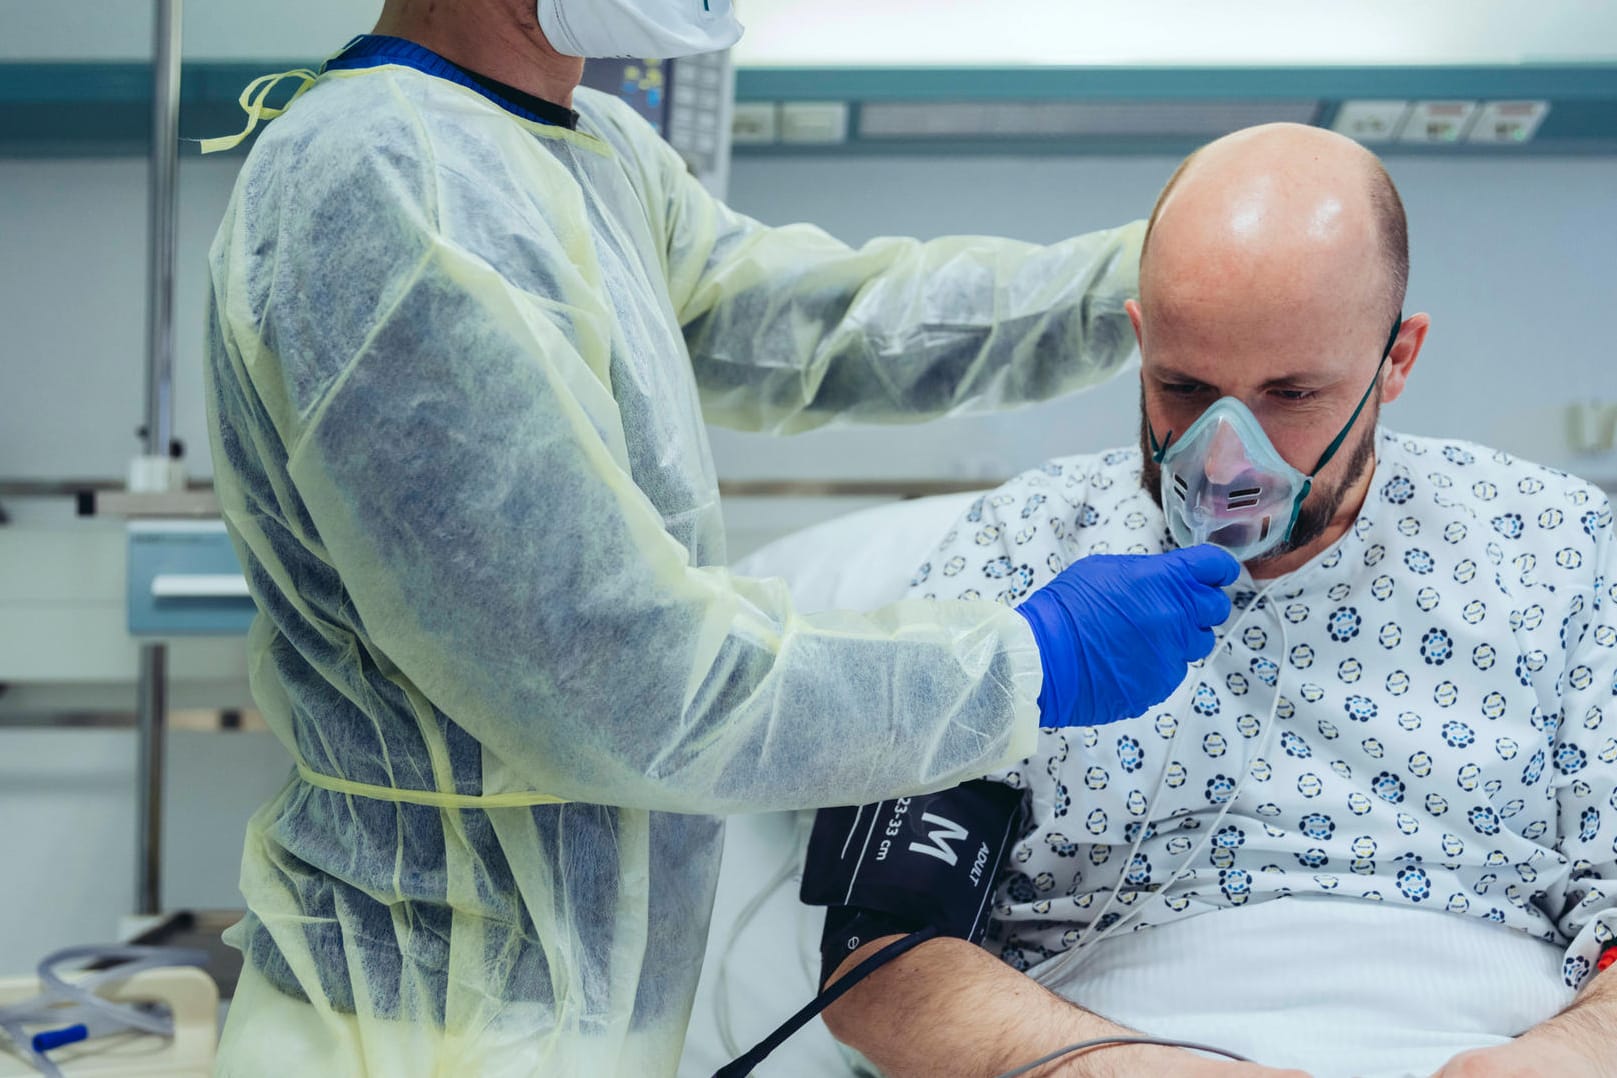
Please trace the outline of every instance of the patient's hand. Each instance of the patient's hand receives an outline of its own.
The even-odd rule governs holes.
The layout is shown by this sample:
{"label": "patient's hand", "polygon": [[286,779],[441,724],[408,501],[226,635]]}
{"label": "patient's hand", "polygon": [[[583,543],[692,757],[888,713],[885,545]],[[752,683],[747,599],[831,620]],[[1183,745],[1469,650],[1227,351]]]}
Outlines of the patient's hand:
{"label": "patient's hand", "polygon": [[1235,1062],[1195,1055],[1185,1050],[1162,1047],[1139,1048],[1130,1046],[1117,1046],[1090,1050],[1070,1057],[1053,1070],[1045,1069],[1035,1072],[1041,1078],[1171,1078],[1312,1078],[1306,1071],[1277,1069],[1254,1063]]}
{"label": "patient's hand", "polygon": [[1602,972],[1586,985],[1572,1005],[1558,1015],[1539,1024],[1505,1045],[1464,1052],[1449,1061],[1434,1078],[1617,1078],[1617,976],[1615,967]]}
{"label": "patient's hand", "polygon": [[1243,1063],[1224,1061],[1206,1061],[1186,1067],[1176,1067],[1173,1073],[1192,1078],[1311,1078],[1305,1071],[1290,1069],[1275,1069],[1255,1063]]}
{"label": "patient's hand", "polygon": [[1305,1071],[1273,1068],[1256,1063],[1236,1062],[1209,1058],[1178,1049],[1152,1047],[1126,1060],[1122,1056],[1108,1062],[1100,1050],[1088,1056],[1090,1061],[1086,1069],[1055,1072],[1063,1078],[1103,1074],[1107,1078],[1156,1078],[1169,1074],[1177,1078],[1311,1078]]}
{"label": "patient's hand", "polygon": [[1565,1043],[1553,1038],[1543,1037],[1515,1041],[1500,1046],[1467,1051],[1453,1058],[1433,1078],[1610,1078],[1617,1075],[1617,1045],[1610,1046],[1606,1060],[1594,1058],[1579,1046]]}
{"label": "patient's hand", "polygon": [[1192,1078],[1311,1078],[1305,1071],[1273,1068],[1256,1063],[1237,1062],[1210,1058],[1181,1049],[1162,1046],[1129,1046],[1119,1045],[1086,1051],[1068,1058],[1061,1069],[1039,1071],[1039,1075],[1051,1078]]}

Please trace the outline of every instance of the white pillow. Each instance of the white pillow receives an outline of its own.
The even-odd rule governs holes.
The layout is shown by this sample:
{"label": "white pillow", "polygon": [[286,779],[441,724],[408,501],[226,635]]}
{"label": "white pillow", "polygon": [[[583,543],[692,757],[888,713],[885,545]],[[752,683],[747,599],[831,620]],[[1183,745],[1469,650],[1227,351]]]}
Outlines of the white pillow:
{"label": "white pillow", "polygon": [[740,575],[760,578],[779,577],[785,579],[800,614],[826,610],[871,610],[904,597],[914,573],[960,516],[980,494],[969,492],[902,501],[855,512],[802,530],[772,542],[738,562],[733,570]]}

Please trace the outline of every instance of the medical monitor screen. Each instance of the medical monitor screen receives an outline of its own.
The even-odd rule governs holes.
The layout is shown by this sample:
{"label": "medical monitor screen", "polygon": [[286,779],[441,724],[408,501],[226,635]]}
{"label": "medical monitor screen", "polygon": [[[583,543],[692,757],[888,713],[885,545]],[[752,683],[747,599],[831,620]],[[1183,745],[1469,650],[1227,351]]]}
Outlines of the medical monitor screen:
{"label": "medical monitor screen", "polygon": [[652,124],[659,134],[666,136],[668,128],[668,110],[675,64],[672,60],[604,59],[591,59],[586,62],[582,81],[584,85],[620,97]]}

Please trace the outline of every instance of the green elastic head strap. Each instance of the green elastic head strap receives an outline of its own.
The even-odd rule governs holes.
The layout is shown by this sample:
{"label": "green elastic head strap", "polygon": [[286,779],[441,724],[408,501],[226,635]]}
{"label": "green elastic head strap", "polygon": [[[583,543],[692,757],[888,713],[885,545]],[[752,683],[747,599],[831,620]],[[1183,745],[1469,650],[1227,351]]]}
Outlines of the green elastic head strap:
{"label": "green elastic head strap", "polygon": [[1289,535],[1297,520],[1304,500],[1311,489],[1313,477],[1332,459],[1356,422],[1371,393],[1379,382],[1379,376],[1396,342],[1403,323],[1403,316],[1401,310],[1392,326],[1380,361],[1371,382],[1348,421],[1325,451],[1312,471],[1305,479],[1301,490],[1294,501],[1293,509],[1286,534]]}
{"label": "green elastic head strap", "polygon": [[1159,445],[1155,437],[1154,430],[1147,421],[1148,435],[1152,452],[1152,458],[1154,463],[1160,464],[1173,440],[1174,432],[1169,431],[1166,441]]}
{"label": "green elastic head strap", "polygon": [[1334,457],[1361,413],[1369,397],[1379,381],[1379,376],[1396,342],[1403,323],[1403,316],[1400,310],[1389,334],[1380,362],[1370,383],[1350,418],[1324,452],[1308,476],[1310,480]]}

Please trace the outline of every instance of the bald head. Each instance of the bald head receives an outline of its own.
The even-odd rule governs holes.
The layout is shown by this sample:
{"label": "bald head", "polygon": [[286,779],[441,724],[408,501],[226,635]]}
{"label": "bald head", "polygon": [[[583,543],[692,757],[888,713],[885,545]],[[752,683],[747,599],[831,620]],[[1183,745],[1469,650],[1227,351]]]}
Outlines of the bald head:
{"label": "bald head", "polygon": [[1161,193],[1148,226],[1141,266],[1142,304],[1285,302],[1294,306],[1329,298],[1339,307],[1350,306],[1356,316],[1389,325],[1403,304],[1408,268],[1407,230],[1401,200],[1377,157],[1358,144],[1333,132],[1298,124],[1271,124],[1240,131],[1215,141],[1188,157]]}
{"label": "bald head", "polygon": [[1264,561],[1265,573],[1287,572],[1305,562],[1349,528],[1368,489],[1381,406],[1399,397],[1430,324],[1426,314],[1400,319],[1408,264],[1403,207],[1376,157],[1340,135],[1303,125],[1277,124],[1247,129],[1211,143],[1185,161],[1161,195],[1149,226],[1140,264],[1140,299],[1126,304],[1141,347],[1142,482],[1161,503],[1161,472],[1148,449],[1188,430],[1218,398],[1230,397],[1246,405],[1281,458],[1314,481],[1284,545]]}

